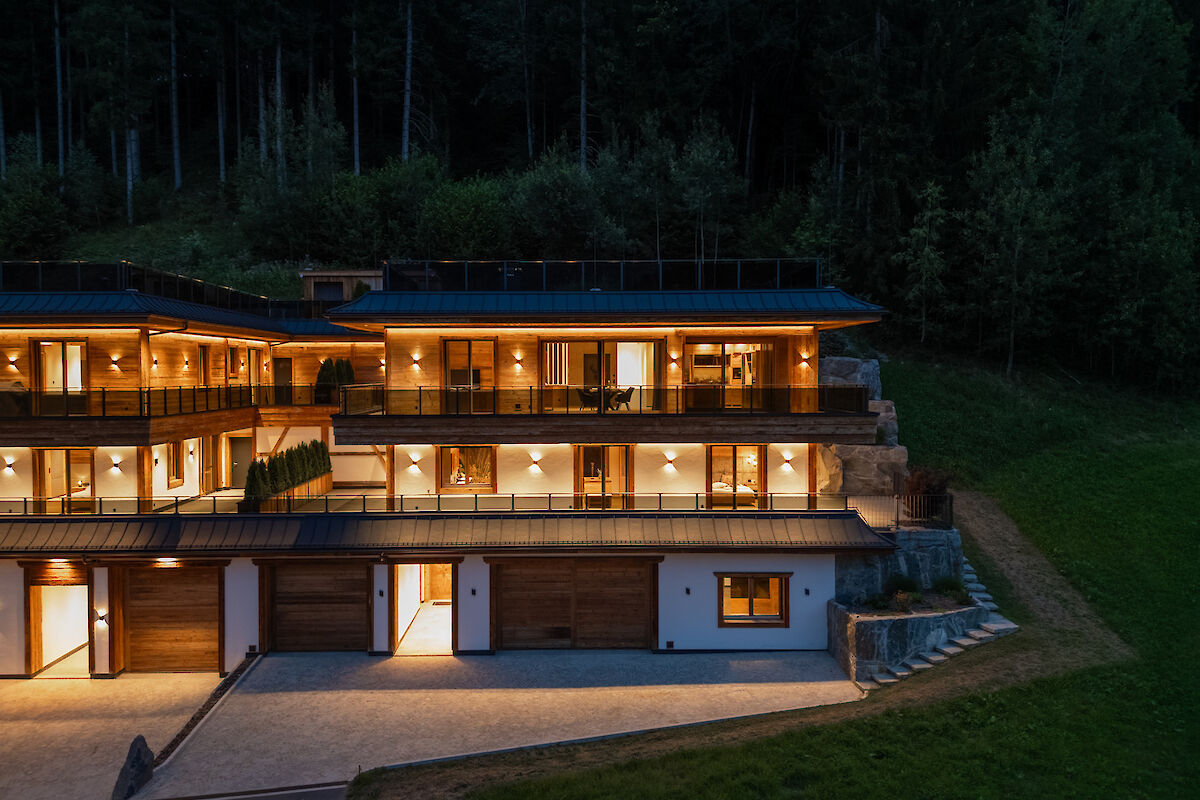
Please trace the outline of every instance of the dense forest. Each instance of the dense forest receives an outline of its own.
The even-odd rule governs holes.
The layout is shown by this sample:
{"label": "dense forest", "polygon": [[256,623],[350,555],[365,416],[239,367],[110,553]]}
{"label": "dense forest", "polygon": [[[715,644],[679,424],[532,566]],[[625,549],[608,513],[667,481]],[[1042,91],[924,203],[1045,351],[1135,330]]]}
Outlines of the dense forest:
{"label": "dense forest", "polygon": [[820,256],[833,282],[892,309],[888,330],[895,339],[1028,364],[1193,392],[1200,384],[1200,294],[1197,138],[1200,128],[1200,5],[1188,0],[608,0],[374,0],[251,2],[244,0],[0,0],[6,22],[0,36],[0,258],[130,259],[273,294],[288,292],[295,262],[366,265],[388,258],[688,258]]}

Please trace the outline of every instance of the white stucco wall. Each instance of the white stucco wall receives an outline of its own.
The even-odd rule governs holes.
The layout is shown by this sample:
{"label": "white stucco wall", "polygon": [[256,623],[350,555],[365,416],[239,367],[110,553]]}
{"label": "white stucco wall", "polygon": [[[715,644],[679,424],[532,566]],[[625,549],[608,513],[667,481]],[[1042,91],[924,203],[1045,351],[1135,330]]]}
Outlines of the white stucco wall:
{"label": "white stucco wall", "polygon": [[[92,622],[93,628],[93,650],[94,674],[106,674],[111,672],[110,663],[110,641],[109,637],[110,629],[106,622],[97,619]],[[105,567],[93,567],[92,572],[93,611],[96,615],[107,614],[111,609],[109,602],[109,570]]]}
{"label": "white stucco wall", "polygon": [[[32,496],[34,471],[32,452],[31,448],[11,447],[0,447],[0,513],[19,513],[22,509],[22,499]],[[12,459],[12,467],[7,467],[8,459]]]}
{"label": "white stucco wall", "polygon": [[[658,589],[659,595],[659,648],[666,649],[669,640],[675,650],[714,649],[783,649],[824,650],[828,642],[826,604],[834,595],[834,555],[716,554],[670,554],[659,565]],[[788,588],[789,624],[787,628],[717,627],[718,589],[716,572],[757,572],[770,573],[791,572]]]}
{"label": "white stucco wall", "polygon": [[47,665],[69,652],[87,643],[89,618],[88,599],[88,586],[47,586],[37,587],[42,592],[42,664]]}
{"label": "white stucco wall", "polygon": [[490,649],[490,565],[486,564],[481,556],[467,556],[458,568],[458,596],[455,601],[458,618],[458,650],[463,651],[482,651]]}
{"label": "white stucco wall", "polygon": [[167,445],[163,444],[152,446],[152,492],[155,497],[192,497],[199,494],[199,443],[197,438],[183,440],[181,454],[183,465],[183,484],[168,489],[167,470]]}
{"label": "white stucco wall", "polygon": [[777,443],[768,445],[767,457],[766,489],[772,496],[771,501],[775,510],[807,509],[808,475],[808,445],[804,443]]}
{"label": "white stucco wall", "polygon": [[[94,467],[95,481],[93,489],[96,496],[103,500],[103,513],[137,513],[136,495],[137,447],[107,446],[97,448],[94,455]],[[186,445],[184,451],[186,459]]]}
{"label": "white stucco wall", "polygon": [[420,574],[421,566],[417,564],[402,564],[396,566],[396,603],[397,637],[402,638],[415,617],[420,608]]}
{"label": "white stucco wall", "polygon": [[[633,448],[634,468],[634,491],[639,494],[661,493],[665,495],[678,494],[686,496],[662,498],[663,508],[688,509],[695,508],[695,493],[701,493],[700,502],[703,507],[705,500],[703,493],[707,492],[706,469],[706,450],[703,444],[638,444]],[[639,498],[638,507],[656,507],[658,498]]]}
{"label": "white stucco wall", "polygon": [[24,571],[15,560],[0,560],[0,675],[18,675],[24,673],[25,645],[24,628],[25,622]]}
{"label": "white stucco wall", "polygon": [[407,495],[431,495],[436,493],[435,473],[436,469],[435,447],[428,445],[402,445],[395,448],[395,493]]}
{"label": "white stucco wall", "polygon": [[278,452],[297,445],[314,440],[322,440],[321,429],[317,427],[290,427],[277,448],[276,444],[285,429],[281,427],[260,427],[255,429],[255,453],[260,456],[265,456],[273,451]]}
{"label": "white stucco wall", "polygon": [[497,491],[501,494],[526,494],[535,495],[558,494],[571,495],[574,486],[573,447],[568,444],[523,444],[519,445],[500,445],[497,449]]}
{"label": "white stucco wall", "polygon": [[230,672],[241,662],[251,645],[257,646],[259,634],[259,568],[248,558],[234,558],[225,568],[224,584],[225,622],[225,657],[224,672]]}

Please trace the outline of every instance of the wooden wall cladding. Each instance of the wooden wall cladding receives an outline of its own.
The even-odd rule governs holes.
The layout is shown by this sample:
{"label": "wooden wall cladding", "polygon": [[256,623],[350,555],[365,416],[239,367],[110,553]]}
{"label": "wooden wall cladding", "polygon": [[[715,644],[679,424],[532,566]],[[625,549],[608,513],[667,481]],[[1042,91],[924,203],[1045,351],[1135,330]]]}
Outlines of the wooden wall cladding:
{"label": "wooden wall cladding", "polygon": [[369,634],[369,609],[371,586],[370,564],[362,561],[339,562],[278,562],[267,565],[269,650],[282,651],[366,651],[370,649]]}
{"label": "wooden wall cladding", "polygon": [[124,587],[125,667],[131,671],[221,671],[221,592],[219,567],[179,567],[175,568],[127,567],[124,571]]}
{"label": "wooden wall cladding", "polygon": [[349,359],[353,365],[356,383],[381,383],[384,379],[384,370],[380,368],[380,361],[384,356],[384,344],[381,340],[360,342],[322,342],[288,343],[272,347],[271,357],[292,359],[293,384],[302,385],[315,384],[321,361],[328,358],[337,359]]}
{"label": "wooden wall cladding", "polygon": [[56,585],[60,586],[83,585],[88,585],[88,570],[81,562],[75,562],[30,561],[18,563],[26,569],[28,584],[32,586]]}
{"label": "wooden wall cladding", "polygon": [[655,559],[618,558],[531,558],[527,559],[496,559],[492,561],[492,618],[494,647],[504,649],[579,648],[647,648],[653,646],[656,602],[654,584]]}
{"label": "wooden wall cladding", "polygon": [[585,442],[597,444],[621,444],[633,441],[664,443],[694,443],[700,440],[726,443],[801,442],[868,444],[875,443],[876,415],[695,415],[573,414],[569,415],[382,416],[333,416],[333,427],[338,444],[428,444],[434,441],[443,445],[488,443],[495,444],[515,444],[557,442]]}

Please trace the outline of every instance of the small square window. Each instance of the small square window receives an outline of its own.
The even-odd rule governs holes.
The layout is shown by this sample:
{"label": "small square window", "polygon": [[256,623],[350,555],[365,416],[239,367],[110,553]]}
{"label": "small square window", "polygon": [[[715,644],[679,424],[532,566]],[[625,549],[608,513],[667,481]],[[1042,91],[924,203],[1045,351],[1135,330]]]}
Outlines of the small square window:
{"label": "small square window", "polygon": [[493,447],[487,446],[444,446],[439,449],[440,491],[444,493],[462,492],[467,493],[495,493],[494,460],[495,456]]}
{"label": "small square window", "polygon": [[731,573],[716,573],[718,584],[718,625],[722,627],[760,626],[765,627],[788,627],[788,609],[787,594],[789,573],[759,574]]}

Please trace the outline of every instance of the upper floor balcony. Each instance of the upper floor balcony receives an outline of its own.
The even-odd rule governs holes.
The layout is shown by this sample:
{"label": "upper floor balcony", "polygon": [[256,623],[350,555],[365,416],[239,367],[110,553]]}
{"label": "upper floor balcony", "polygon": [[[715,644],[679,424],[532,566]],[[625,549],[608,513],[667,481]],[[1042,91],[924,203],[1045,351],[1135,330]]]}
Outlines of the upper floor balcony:
{"label": "upper floor balcony", "polygon": [[342,387],[335,429],[339,442],[367,444],[415,444],[429,440],[431,422],[436,421],[439,441],[449,444],[484,442],[501,444],[555,441],[586,441],[598,443],[695,441],[701,424],[705,440],[735,443],[767,441],[875,442],[876,417],[868,409],[868,391],[865,386],[731,385],[709,384],[605,386],[585,385],[525,386],[469,386],[392,388],[379,383]]}

